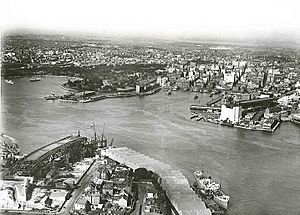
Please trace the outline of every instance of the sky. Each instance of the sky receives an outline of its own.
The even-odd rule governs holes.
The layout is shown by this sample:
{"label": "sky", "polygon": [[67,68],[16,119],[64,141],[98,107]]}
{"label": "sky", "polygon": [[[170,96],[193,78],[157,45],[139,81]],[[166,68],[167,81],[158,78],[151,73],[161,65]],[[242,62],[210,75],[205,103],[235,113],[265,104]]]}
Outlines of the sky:
{"label": "sky", "polygon": [[267,40],[281,42],[296,43],[300,43],[300,14],[298,11],[300,4],[298,0],[184,0],[110,0],[83,0],[79,1],[69,0],[2,0],[0,3],[0,24],[3,31],[10,31],[18,29],[25,29],[54,32],[59,33],[93,33],[101,35],[124,36],[150,36],[161,38],[192,38],[207,39],[211,38],[221,40]]}

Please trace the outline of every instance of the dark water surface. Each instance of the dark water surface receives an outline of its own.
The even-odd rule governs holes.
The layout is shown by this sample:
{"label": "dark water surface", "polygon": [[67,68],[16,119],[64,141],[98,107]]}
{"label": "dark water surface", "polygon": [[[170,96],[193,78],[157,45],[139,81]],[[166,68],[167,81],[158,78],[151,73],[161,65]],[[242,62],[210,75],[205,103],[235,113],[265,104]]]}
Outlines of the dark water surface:
{"label": "dark water surface", "polygon": [[[273,214],[300,214],[300,127],[288,122],[281,125],[274,134],[236,129],[203,122],[190,121],[189,105],[195,102],[193,99],[194,93],[186,92],[175,92],[170,96],[166,96],[166,92],[162,91],[155,95],[120,99],[107,99],[93,103],[81,104],[68,104],[55,101],[47,101],[42,98],[51,92],[60,94],[65,91],[60,88],[60,84],[66,81],[66,77],[46,76],[41,82],[29,82],[29,78],[14,79],[15,85],[9,85],[2,80],[2,131],[16,139],[23,153],[28,153],[36,148],[70,134],[75,134],[79,128],[84,135],[91,136],[90,124],[94,122],[97,126],[97,131],[102,132],[104,122],[106,135],[110,140],[114,135],[114,144],[118,146],[126,146],[176,167],[192,181],[194,169],[200,169],[202,164],[215,179],[221,179],[223,190],[230,195],[231,199],[228,214]],[[202,103],[210,99],[203,94],[199,96]]]}

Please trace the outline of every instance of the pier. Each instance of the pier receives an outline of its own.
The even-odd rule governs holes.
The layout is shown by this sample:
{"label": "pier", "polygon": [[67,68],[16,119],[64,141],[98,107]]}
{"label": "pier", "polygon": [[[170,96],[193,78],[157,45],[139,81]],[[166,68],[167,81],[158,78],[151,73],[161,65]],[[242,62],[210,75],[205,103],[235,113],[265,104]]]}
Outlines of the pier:
{"label": "pier", "polygon": [[210,106],[222,100],[222,99],[224,95],[223,94],[213,99],[207,103],[207,106]]}
{"label": "pier", "polygon": [[119,148],[109,148],[104,151],[104,155],[105,155],[114,160],[129,167],[134,170],[140,168],[144,168],[148,170],[152,171],[156,173],[160,176],[161,180],[161,185],[170,201],[173,207],[173,214],[180,215],[210,215],[211,211],[206,207],[204,202],[194,193],[190,187],[189,183],[185,176],[178,170],[174,168],[169,165],[162,162],[149,157],[145,155],[125,147]]}

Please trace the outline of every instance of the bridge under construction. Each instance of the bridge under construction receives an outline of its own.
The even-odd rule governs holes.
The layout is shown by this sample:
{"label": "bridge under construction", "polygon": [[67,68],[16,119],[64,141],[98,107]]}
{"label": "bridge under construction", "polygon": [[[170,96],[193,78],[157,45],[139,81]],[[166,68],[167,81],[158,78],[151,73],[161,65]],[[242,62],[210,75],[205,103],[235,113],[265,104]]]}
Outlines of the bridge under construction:
{"label": "bridge under construction", "polygon": [[81,159],[84,146],[87,142],[87,138],[79,135],[75,136],[71,135],[41,147],[35,150],[24,157],[18,161],[12,169],[12,172],[17,174],[38,177],[45,177],[47,173],[51,170],[55,164],[60,163],[64,163],[65,167],[69,165],[69,162],[73,162],[77,161]]}

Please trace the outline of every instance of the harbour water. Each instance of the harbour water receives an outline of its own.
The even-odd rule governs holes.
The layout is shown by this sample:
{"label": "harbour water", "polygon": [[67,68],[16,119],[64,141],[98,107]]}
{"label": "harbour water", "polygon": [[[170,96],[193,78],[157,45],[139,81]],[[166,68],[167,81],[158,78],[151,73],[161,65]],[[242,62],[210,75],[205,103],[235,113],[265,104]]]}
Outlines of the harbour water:
{"label": "harbour water", "polygon": [[[27,153],[36,148],[70,134],[75,134],[79,128],[83,135],[92,136],[90,125],[94,122],[99,133],[101,133],[105,122],[105,133],[109,140],[113,137],[115,146],[126,146],[154,158],[162,161],[180,169],[189,180],[193,181],[193,171],[201,168],[201,164],[217,181],[221,179],[223,191],[231,196],[228,214],[232,215],[243,214],[247,215],[260,214],[300,214],[300,127],[289,122],[282,123],[275,133],[256,132],[226,127],[204,122],[190,121],[190,104],[195,102],[194,97],[195,93],[175,91],[169,97],[165,91],[149,96],[111,99],[107,99],[92,103],[81,104],[60,103],[56,101],[46,101],[43,97],[50,93],[61,94],[65,91],[59,85],[67,81],[66,77],[45,76],[40,82],[30,82],[28,78],[13,79],[14,85],[8,84],[1,80],[2,94],[2,105],[1,109],[2,119],[2,132],[16,139],[22,153]],[[210,99],[207,94],[199,94],[200,101],[204,103]]]}

